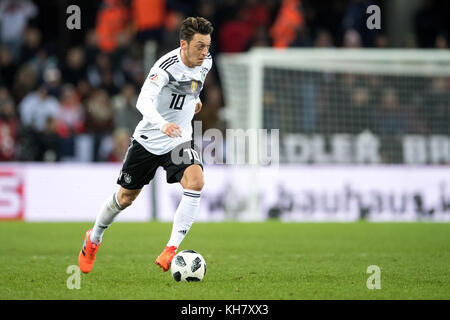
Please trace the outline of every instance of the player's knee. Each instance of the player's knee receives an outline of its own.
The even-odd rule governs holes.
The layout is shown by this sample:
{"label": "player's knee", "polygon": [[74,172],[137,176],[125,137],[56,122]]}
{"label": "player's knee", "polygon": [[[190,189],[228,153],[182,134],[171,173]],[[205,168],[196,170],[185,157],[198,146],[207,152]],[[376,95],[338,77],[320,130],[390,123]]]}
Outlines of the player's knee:
{"label": "player's knee", "polygon": [[192,177],[188,180],[186,188],[187,189],[199,191],[203,190],[204,182],[203,176],[194,176],[196,177]]}
{"label": "player's knee", "polygon": [[126,194],[121,194],[123,195],[119,195],[117,200],[118,200],[120,207],[124,209],[127,207],[131,206],[131,205],[137,196]]}

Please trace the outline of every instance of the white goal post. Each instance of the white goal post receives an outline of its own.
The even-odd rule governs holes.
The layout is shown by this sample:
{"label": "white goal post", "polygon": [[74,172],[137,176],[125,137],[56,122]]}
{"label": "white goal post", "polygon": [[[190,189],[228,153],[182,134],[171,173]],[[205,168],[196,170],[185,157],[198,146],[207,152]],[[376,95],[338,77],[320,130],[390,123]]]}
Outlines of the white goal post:
{"label": "white goal post", "polygon": [[[394,139],[396,143],[392,145],[379,143],[383,153],[369,163],[410,163],[423,164],[450,163],[450,132],[445,130],[447,124],[442,118],[449,114],[450,94],[450,50],[375,49],[289,49],[257,48],[243,54],[221,54],[217,60],[223,89],[225,104],[224,112],[228,129],[275,128],[280,130],[281,145],[295,137],[306,135],[313,140],[311,148],[315,150],[321,146],[335,143],[345,145],[343,134],[358,134],[363,132],[364,125],[373,120],[356,108],[360,99],[367,100],[365,104],[375,113],[382,109],[392,93],[402,113],[404,128],[385,130],[386,124],[395,127],[393,120],[381,113],[377,115],[377,122],[366,128],[382,140]],[[318,155],[307,157],[281,157],[282,161],[314,163],[357,162],[329,155],[322,157]],[[326,94],[330,95],[325,103],[332,112],[326,116],[327,110],[320,109]],[[445,149],[437,152],[427,151],[427,156],[420,156],[422,149]],[[257,153],[257,145],[246,151]],[[353,125],[358,132],[353,132],[349,123]],[[347,84],[347,79],[353,77],[352,83]],[[369,98],[359,97],[365,95],[368,90]],[[371,82],[378,82],[376,89]],[[325,141],[319,139],[322,133]],[[417,139],[423,141],[414,145]],[[427,125],[425,129],[419,127]]]}
{"label": "white goal post", "polygon": [[[217,57],[218,68],[225,102],[224,115],[228,129],[279,129],[280,143],[280,162],[300,164],[372,164],[389,165],[393,164],[450,165],[450,50],[394,49],[338,49],[292,48],[283,50],[271,48],[254,48],[248,52],[237,54],[222,54]],[[249,207],[257,211],[258,199],[254,189],[258,182],[257,169],[253,166],[247,182],[250,188]],[[246,148],[247,157],[257,157],[259,151],[257,143]]]}

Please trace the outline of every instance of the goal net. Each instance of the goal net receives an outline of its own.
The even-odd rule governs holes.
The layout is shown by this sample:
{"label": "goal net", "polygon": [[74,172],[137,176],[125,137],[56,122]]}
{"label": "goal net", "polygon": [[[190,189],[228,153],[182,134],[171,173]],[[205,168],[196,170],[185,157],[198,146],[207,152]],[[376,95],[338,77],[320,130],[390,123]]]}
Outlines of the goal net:
{"label": "goal net", "polygon": [[[373,164],[450,164],[450,55],[449,51],[431,50],[357,49],[296,49],[280,50],[269,48],[258,48],[242,54],[223,54],[217,59],[224,95],[227,127],[231,129],[279,129],[280,163]],[[257,148],[245,149],[245,153],[258,153]]]}

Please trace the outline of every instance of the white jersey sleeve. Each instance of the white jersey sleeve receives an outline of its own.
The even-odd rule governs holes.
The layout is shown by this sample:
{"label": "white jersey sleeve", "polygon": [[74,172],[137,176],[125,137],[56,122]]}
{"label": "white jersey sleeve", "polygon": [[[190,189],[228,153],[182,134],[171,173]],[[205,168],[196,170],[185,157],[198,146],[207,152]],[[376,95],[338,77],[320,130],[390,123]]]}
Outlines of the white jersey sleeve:
{"label": "white jersey sleeve", "polygon": [[156,103],[158,96],[165,85],[169,82],[169,78],[166,72],[162,71],[155,67],[151,69],[150,74],[145,81],[138,98],[137,102],[136,107],[142,114],[144,119],[149,122],[152,127],[156,127],[161,130],[162,126],[169,122],[164,119],[156,109]]}

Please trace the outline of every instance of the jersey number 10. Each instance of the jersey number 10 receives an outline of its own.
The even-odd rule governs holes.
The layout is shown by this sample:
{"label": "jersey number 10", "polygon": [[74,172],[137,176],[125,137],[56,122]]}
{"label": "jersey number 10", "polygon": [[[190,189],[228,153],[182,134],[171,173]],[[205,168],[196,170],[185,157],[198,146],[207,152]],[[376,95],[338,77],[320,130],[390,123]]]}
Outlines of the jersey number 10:
{"label": "jersey number 10", "polygon": [[186,148],[184,148],[183,151],[187,153],[191,161],[194,159],[195,160],[199,162],[201,162],[201,159],[199,153],[195,150],[191,148],[192,149]]}
{"label": "jersey number 10", "polygon": [[176,110],[182,110],[183,105],[185,100],[185,96],[187,95],[180,95],[173,93],[172,92],[172,97],[173,97],[169,108]]}

